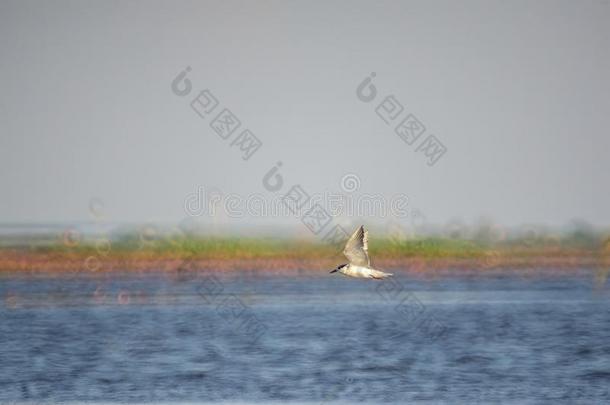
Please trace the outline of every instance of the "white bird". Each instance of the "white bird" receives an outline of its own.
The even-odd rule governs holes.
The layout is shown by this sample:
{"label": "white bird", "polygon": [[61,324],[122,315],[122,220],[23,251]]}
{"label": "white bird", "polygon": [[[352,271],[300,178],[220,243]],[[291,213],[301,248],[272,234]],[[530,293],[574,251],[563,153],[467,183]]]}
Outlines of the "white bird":
{"label": "white bird", "polygon": [[339,267],[331,271],[330,273],[338,272],[347,276],[360,278],[383,279],[393,275],[370,267],[370,261],[368,253],[368,232],[361,225],[348,240],[344,249],[343,253],[349,261],[349,263],[340,265]]}

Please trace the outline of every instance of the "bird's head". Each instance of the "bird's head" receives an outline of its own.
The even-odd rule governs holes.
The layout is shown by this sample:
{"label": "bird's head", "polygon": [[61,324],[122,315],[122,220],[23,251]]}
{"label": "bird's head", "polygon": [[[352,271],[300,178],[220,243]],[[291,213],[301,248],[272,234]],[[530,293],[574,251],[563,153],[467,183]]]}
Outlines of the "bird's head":
{"label": "bird's head", "polygon": [[347,264],[343,264],[339,266],[335,269],[331,271],[330,272],[330,273],[334,273],[338,271],[339,271],[349,265]]}

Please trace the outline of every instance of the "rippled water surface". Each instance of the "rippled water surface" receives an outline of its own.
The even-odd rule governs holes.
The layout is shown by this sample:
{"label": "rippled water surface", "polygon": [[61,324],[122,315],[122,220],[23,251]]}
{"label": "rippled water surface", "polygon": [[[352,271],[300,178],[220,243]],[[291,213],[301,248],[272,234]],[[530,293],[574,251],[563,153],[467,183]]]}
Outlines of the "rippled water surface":
{"label": "rippled water surface", "polygon": [[543,278],[502,277],[423,279],[401,276],[391,283],[348,279],[330,275],[318,278],[236,278],[153,276],[139,277],[31,279],[4,277],[0,281],[0,402],[173,402],[324,403],[347,402],[386,403],[606,403],[610,402],[610,296],[607,289],[593,287],[591,274],[571,277]]}

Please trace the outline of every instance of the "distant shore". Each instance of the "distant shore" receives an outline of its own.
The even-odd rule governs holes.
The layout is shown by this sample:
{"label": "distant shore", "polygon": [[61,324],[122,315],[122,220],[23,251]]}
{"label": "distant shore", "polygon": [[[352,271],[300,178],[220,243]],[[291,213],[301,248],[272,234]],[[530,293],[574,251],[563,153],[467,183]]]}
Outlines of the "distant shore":
{"label": "distant shore", "polygon": [[[127,235],[113,239],[98,237],[86,239],[79,235],[70,232],[45,238],[28,238],[27,243],[11,243],[6,239],[0,241],[0,274],[94,274],[146,272],[188,272],[249,273],[264,275],[310,275],[323,274],[346,262],[342,252],[344,241],[325,243],[308,240],[269,238],[196,237],[183,233],[168,235]],[[610,265],[610,237],[601,234],[558,237],[540,236],[498,240],[430,237],[415,239],[381,237],[371,241],[369,251],[373,267],[399,273],[422,274],[482,274],[511,271],[559,274],[570,273],[587,268],[606,273]]]}
{"label": "distant shore", "polygon": [[[345,263],[345,258],[338,254],[333,257],[322,257],[314,258],[290,256],[240,257],[220,257],[201,255],[174,256],[162,254],[145,255],[134,253],[112,254],[104,257],[83,253],[26,252],[0,249],[0,273],[41,274],[93,274],[147,272],[249,272],[261,274],[280,275],[316,274],[331,270],[341,263]],[[387,256],[379,255],[373,258],[373,267],[407,273],[426,273],[435,272],[464,274],[488,272],[523,271],[570,273],[582,268],[610,268],[610,257],[592,252],[564,253],[529,255],[517,255],[506,252],[492,251],[480,257],[465,257]]]}

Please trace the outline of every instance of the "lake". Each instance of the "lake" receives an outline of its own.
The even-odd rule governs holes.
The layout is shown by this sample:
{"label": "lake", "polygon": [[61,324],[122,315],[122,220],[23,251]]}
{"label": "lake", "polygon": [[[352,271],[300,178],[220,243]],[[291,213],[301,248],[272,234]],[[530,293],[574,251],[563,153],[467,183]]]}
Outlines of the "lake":
{"label": "lake", "polygon": [[572,276],[525,277],[508,275],[427,277],[401,276],[381,282],[324,274],[319,277],[272,277],[158,274],[154,275],[39,278],[8,276],[0,277],[0,402],[209,403],[465,403],[601,403],[610,401],[610,300],[607,286],[594,286],[593,275],[585,271]]}

